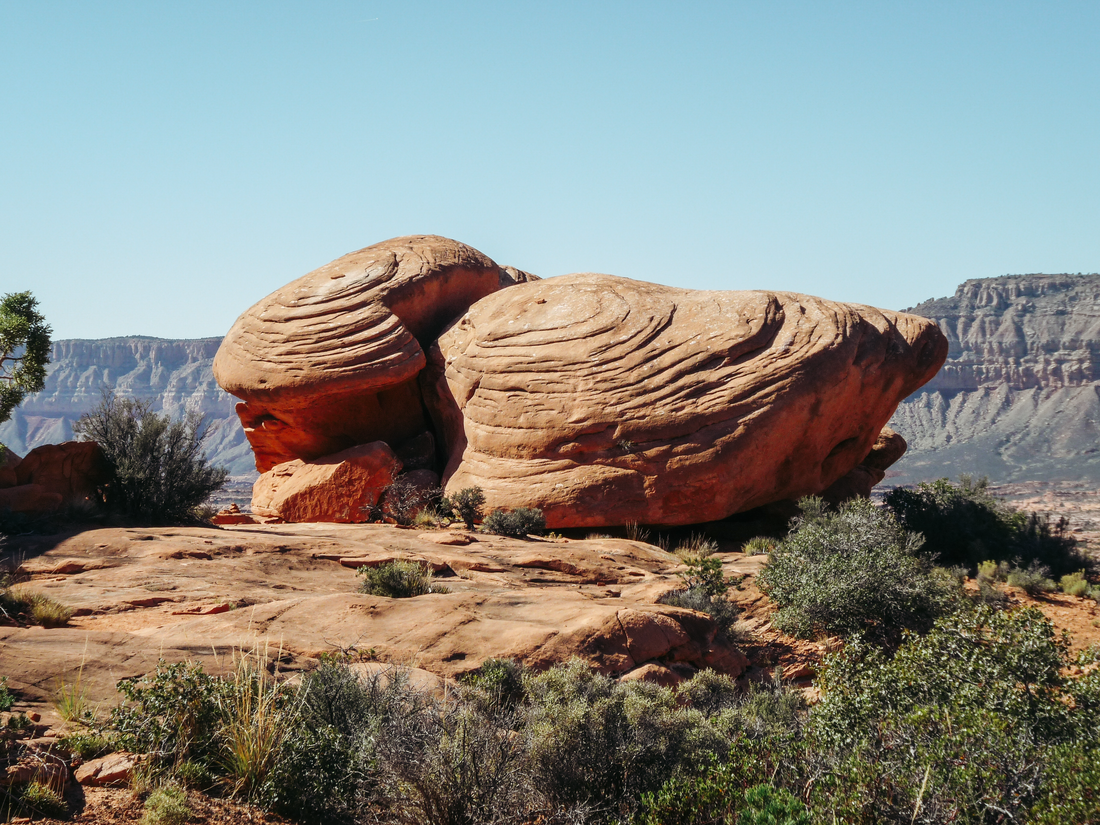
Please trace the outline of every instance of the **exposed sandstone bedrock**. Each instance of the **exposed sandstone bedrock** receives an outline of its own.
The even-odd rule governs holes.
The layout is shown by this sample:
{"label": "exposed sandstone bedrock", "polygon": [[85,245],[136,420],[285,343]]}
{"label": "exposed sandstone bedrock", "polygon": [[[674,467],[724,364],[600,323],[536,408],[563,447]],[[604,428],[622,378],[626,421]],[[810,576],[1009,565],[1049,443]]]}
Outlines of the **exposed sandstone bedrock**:
{"label": "exposed sandstone bedrock", "polygon": [[360,443],[384,441],[398,454],[434,431],[447,491],[480,485],[489,508],[540,507],[549,527],[600,526],[631,522],[666,526],[716,520],[777,500],[822,492],[864,463],[899,402],[933,376],[947,356],[947,341],[932,322],[920,317],[789,293],[685,290],[588,272],[542,280],[496,264],[472,248],[434,235],[389,240],[339,259],[273,293],[239,318],[214,359],[215,376],[224,388],[244,400],[237,408],[262,472],[295,458],[310,462]]}

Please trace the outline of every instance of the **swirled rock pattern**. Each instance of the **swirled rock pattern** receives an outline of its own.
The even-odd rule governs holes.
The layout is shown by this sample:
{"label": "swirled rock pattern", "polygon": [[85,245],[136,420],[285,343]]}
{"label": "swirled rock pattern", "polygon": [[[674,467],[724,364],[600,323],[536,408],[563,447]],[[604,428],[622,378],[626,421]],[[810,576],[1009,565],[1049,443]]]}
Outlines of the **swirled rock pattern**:
{"label": "swirled rock pattern", "polygon": [[448,451],[445,480],[448,491],[476,485],[484,489],[488,507],[534,506],[543,509],[548,526],[595,526],[631,522],[672,525],[715,520],[770,502],[823,491],[866,458],[898,403],[936,373],[947,354],[947,341],[932,322],[914,316],[789,293],[686,291],[607,275],[577,274],[516,286],[482,299],[438,339],[420,381]]}
{"label": "swirled rock pattern", "polygon": [[[310,475],[292,461],[327,467],[341,461],[324,459],[360,443],[385,442],[410,470],[440,471],[449,493],[470,485],[484,488],[487,508],[540,507],[550,527],[614,525],[632,521],[659,526],[714,521],[753,507],[824,490],[864,463],[899,401],[930,378],[946,358],[947,343],[933,323],[921,318],[788,293],[687,291],[594,273],[543,280],[515,268],[498,266],[475,249],[437,236],[417,236],[378,243],[326,265],[270,295],[239,318],[214,358],[215,375],[223,388],[244,400],[237,409],[263,476],[255,490],[287,488],[287,467],[294,466],[295,487]],[[275,508],[257,492],[253,504],[291,521],[320,519],[320,508]],[[877,468],[866,469],[850,487],[862,489],[882,477]],[[296,499],[321,501],[329,491],[296,490]]]}
{"label": "swirled rock pattern", "polygon": [[236,408],[262,473],[287,460],[318,458],[359,444],[381,439],[395,446],[427,429],[415,378],[425,363],[424,349],[442,329],[476,300],[527,275],[517,270],[506,272],[481,253],[461,243],[436,236],[412,236],[379,243],[340,258],[277,290],[244,313],[232,327],[214,358],[214,376],[225,390],[243,400]]}

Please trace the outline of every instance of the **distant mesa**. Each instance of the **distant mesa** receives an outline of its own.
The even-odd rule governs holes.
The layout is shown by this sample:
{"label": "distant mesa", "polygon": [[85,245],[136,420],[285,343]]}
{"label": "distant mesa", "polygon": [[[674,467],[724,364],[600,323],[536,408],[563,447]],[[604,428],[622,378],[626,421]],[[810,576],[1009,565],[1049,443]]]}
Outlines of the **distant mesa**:
{"label": "distant mesa", "polygon": [[[223,388],[242,400],[236,408],[255,456],[266,510],[287,518],[272,502],[295,499],[306,521],[324,509],[304,478],[370,478],[361,493],[366,504],[381,481],[412,470],[439,472],[448,492],[475,485],[485,490],[487,508],[540,507],[550,528],[625,524],[678,525],[717,520],[755,507],[808,494],[865,494],[904,449],[904,439],[883,429],[901,400],[931,379],[947,357],[948,341],[932,322],[917,316],[790,293],[695,291],[586,272],[543,280],[495,262],[464,244],[436,236],[413,236],[390,240],[353,252],[283,287],[248,310],[234,324],[214,358],[214,376]],[[385,470],[360,471],[333,455],[379,441],[393,452]]]}
{"label": "distant mesa", "polygon": [[890,471],[889,483],[913,483],[927,478],[972,473],[988,476],[996,483],[1057,480],[1080,481],[1092,487],[1100,482],[1100,275],[1037,274],[968,280],[951,297],[928,301],[908,310],[935,320],[951,345],[944,368],[914,395],[903,402],[891,422],[909,441],[910,453]]}

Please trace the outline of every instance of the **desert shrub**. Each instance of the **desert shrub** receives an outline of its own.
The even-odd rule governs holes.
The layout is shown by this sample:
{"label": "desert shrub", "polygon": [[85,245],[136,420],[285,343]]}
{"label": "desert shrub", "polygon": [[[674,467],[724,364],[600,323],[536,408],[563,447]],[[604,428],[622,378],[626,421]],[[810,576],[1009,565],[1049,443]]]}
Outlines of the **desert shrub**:
{"label": "desert shrub", "polygon": [[525,669],[521,663],[513,659],[490,658],[484,661],[478,669],[462,677],[466,698],[480,707],[486,716],[513,711],[525,696],[524,679]]}
{"label": "desert shrub", "polygon": [[847,822],[1017,822],[1043,783],[1046,754],[1053,746],[1095,742],[1099,727],[1100,673],[1071,680],[1066,677],[1067,646],[1039,610],[995,611],[983,608],[942,618],[926,636],[908,635],[893,658],[855,638],[842,653],[828,658],[817,684],[824,698],[811,712],[808,740],[812,754],[799,769],[804,773],[816,771],[823,779],[814,786],[811,801],[815,814]]}
{"label": "desert shrub", "polygon": [[1077,743],[1056,747],[1047,754],[1042,789],[1032,806],[1027,821],[1033,825],[1066,825],[1071,822],[1092,825],[1100,822],[1100,746]]}
{"label": "desert shrub", "polygon": [[9,711],[14,704],[15,698],[13,694],[9,691],[7,685],[8,679],[7,675],[0,678],[0,712],[4,712]]}
{"label": "desert shrub", "polygon": [[701,775],[675,775],[655,792],[646,792],[641,796],[639,809],[634,820],[635,825],[721,825],[733,821],[742,796],[738,791],[738,779],[731,764],[723,762],[713,764]]}
{"label": "desert shrub", "polygon": [[695,550],[683,545],[676,551],[683,561],[686,569],[678,574],[684,588],[661,595],[658,603],[704,612],[712,617],[723,635],[730,637],[739,612],[736,606],[729,601],[727,595],[730,586],[739,585],[743,577],[724,577],[721,560],[711,554],[717,549],[717,544],[703,540],[695,542]]}
{"label": "desert shrub", "polygon": [[19,803],[22,810],[33,818],[42,817],[57,819],[67,818],[68,812],[68,806],[58,791],[48,785],[38,781],[31,781],[22,791],[19,795]]}
{"label": "desert shrub", "polygon": [[59,746],[67,752],[78,755],[85,760],[93,759],[104,755],[112,751],[113,745],[109,738],[98,732],[89,730],[67,734],[59,742]]}
{"label": "desert shrub", "polygon": [[489,723],[473,707],[451,699],[421,705],[418,710],[393,716],[379,747],[389,805],[409,810],[416,821],[438,823],[442,825],[477,825],[493,823],[527,823],[537,806],[536,795],[530,776],[522,767],[526,754],[523,740]]}
{"label": "desert shrub", "polygon": [[62,603],[44,594],[24,589],[4,588],[0,587],[0,610],[11,619],[40,625],[47,628],[64,627],[72,617],[73,610]]}
{"label": "desert shrub", "polygon": [[444,586],[433,583],[433,573],[430,567],[415,562],[393,561],[373,567],[359,567],[356,573],[364,579],[360,586],[360,592],[367,594],[395,598],[407,598],[433,593],[446,593],[450,591]]}
{"label": "desert shrub", "polygon": [[738,817],[738,825],[810,825],[810,814],[805,805],[784,789],[774,787],[769,784],[760,784],[746,791],[742,808]]}
{"label": "desert shrub", "polygon": [[1030,595],[1034,596],[1043,593],[1054,591],[1057,587],[1050,577],[1050,568],[1033,561],[1026,569],[1014,569],[1009,572],[1006,578],[1007,583],[1012,586],[1021,588]]}
{"label": "desert shrub", "polygon": [[203,416],[191,413],[176,421],[152,411],[150,403],[133,399],[120,399],[107,392],[98,406],[74,423],[73,430],[81,439],[97,441],[103,451],[111,470],[111,478],[100,490],[104,505],[110,512],[139,523],[158,524],[185,523],[193,518],[193,511],[226,482],[228,470],[210,466],[202,450],[208,431]]}
{"label": "desert shrub", "polygon": [[713,555],[719,548],[717,542],[703,534],[692,533],[687,540],[680,541],[672,552],[684,559],[691,557],[703,557]]}
{"label": "desert shrub", "polygon": [[743,545],[742,552],[751,555],[760,555],[772,552],[778,544],[778,540],[769,536],[758,536],[752,538]]}
{"label": "desert shrub", "polygon": [[182,825],[190,820],[193,814],[187,803],[186,794],[183,788],[173,784],[166,784],[153,790],[145,801],[141,825]]}
{"label": "desert shrub", "polygon": [[586,663],[576,660],[527,678],[523,722],[531,741],[530,762],[535,785],[543,792],[552,808],[589,808],[595,821],[604,821],[631,809],[642,793],[657,791],[677,770],[699,770],[713,754],[724,750],[727,742],[706,724],[700,711],[680,706],[671,690],[640,681],[620,683],[592,671]]}
{"label": "desert shrub", "polygon": [[545,531],[545,521],[542,511],[536,508],[517,508],[510,511],[498,509],[491,512],[484,522],[484,530],[497,535],[520,538],[530,535],[542,535]]}
{"label": "desert shrub", "polygon": [[155,754],[160,763],[174,764],[189,759],[209,762],[220,756],[217,741],[222,722],[223,696],[229,691],[229,682],[207,674],[198,663],[168,663],[161,659],[153,673],[134,679],[123,679],[116,685],[125,701],[112,710],[108,729],[119,748],[132,752]]}
{"label": "desert shrub", "polygon": [[1086,596],[1090,588],[1089,582],[1085,579],[1085,574],[1082,569],[1073,573],[1062,576],[1059,583],[1059,587],[1063,593],[1071,596],[1080,597]]}
{"label": "desert shrub", "polygon": [[889,512],[874,506],[869,500],[859,499],[842,504],[836,512],[829,512],[820,498],[806,498],[799,502],[802,512],[789,536],[770,553],[768,564],[758,577],[759,586],[780,609],[771,618],[777,628],[805,638],[821,632],[847,634],[861,631],[879,640],[892,639],[902,628],[926,629],[952,606],[959,587],[949,572],[935,569],[921,552],[921,537],[905,532]]}
{"label": "desert shrub", "polygon": [[1063,518],[1053,521],[1046,515],[1026,514],[1011,507],[990,493],[986,477],[975,481],[972,477],[964,475],[957,486],[945,479],[920,483],[916,489],[896,488],[886,493],[885,502],[905,529],[923,534],[927,551],[935,554],[940,563],[965,565],[972,570],[983,560],[1012,561],[1018,566],[1027,566],[1033,562],[1046,565],[1058,576],[1078,568],[1090,566],[1091,562],[1077,547],[1076,542],[1067,530],[1068,522]]}
{"label": "desert shrub", "polygon": [[474,529],[476,522],[482,519],[482,508],[485,502],[485,497],[482,488],[475,486],[456,491],[453,495],[444,497],[440,500],[439,509],[445,514],[457,514],[468,529]]}

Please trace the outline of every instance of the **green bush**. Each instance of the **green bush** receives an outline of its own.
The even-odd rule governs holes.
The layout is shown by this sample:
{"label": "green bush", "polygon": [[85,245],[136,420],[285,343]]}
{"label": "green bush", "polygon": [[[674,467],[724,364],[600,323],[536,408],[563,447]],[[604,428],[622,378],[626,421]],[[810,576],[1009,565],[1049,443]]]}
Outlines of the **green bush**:
{"label": "green bush", "polygon": [[791,634],[810,638],[819,633],[851,634],[860,631],[880,640],[893,639],[902,628],[926,629],[952,606],[959,589],[950,572],[935,568],[920,552],[921,538],[903,530],[889,512],[878,508],[865,498],[843,503],[836,512],[829,512],[820,498],[806,498],[799,503],[803,511],[790,535],[776,547],[758,578],[758,585],[780,609],[771,618],[776,627]]}
{"label": "green bush", "polygon": [[457,514],[464,523],[467,529],[474,529],[476,522],[482,519],[482,508],[485,502],[485,497],[482,488],[475,486],[459,490],[452,495],[444,497],[440,500],[439,507],[440,511],[445,514]]}
{"label": "green bush", "polygon": [[145,802],[141,825],[182,825],[190,820],[194,814],[188,805],[184,789],[178,786],[169,784],[161,786],[152,791]]}
{"label": "green bush", "polygon": [[1078,597],[1083,597],[1087,595],[1090,589],[1090,585],[1085,578],[1084,570],[1080,570],[1075,572],[1061,577],[1059,584],[1060,589],[1067,595]]}
{"label": "green bush", "polygon": [[740,584],[743,577],[724,577],[721,559],[709,554],[714,551],[707,547],[698,553],[680,552],[687,570],[677,574],[684,585],[683,589],[670,592],[659,597],[658,603],[705,612],[713,618],[724,636],[731,637],[733,627],[739,614],[738,608],[728,600],[727,594],[730,586]]}
{"label": "green bush", "polygon": [[38,781],[31,781],[22,791],[19,796],[19,801],[21,809],[33,818],[42,817],[57,819],[68,818],[68,806],[58,791],[51,787]]}
{"label": "green bush", "polygon": [[51,343],[51,329],[37,309],[38,302],[30,292],[4,294],[0,299],[0,425],[8,420],[12,412],[28,394],[40,391],[44,387]]}
{"label": "green bush", "polygon": [[13,589],[0,586],[0,612],[12,619],[19,620],[49,628],[63,627],[67,625],[72,616],[73,610],[60,602],[44,594],[23,589]]}
{"label": "green bush", "polygon": [[100,490],[107,511],[138,523],[149,524],[170,524],[185,523],[193,519],[193,511],[226,482],[228,470],[209,466],[202,448],[208,432],[203,416],[189,413],[183,420],[176,421],[152,411],[150,403],[133,399],[120,399],[108,392],[97,407],[74,423],[73,432],[82,439],[95,441],[100,445],[111,469],[111,478]]}
{"label": "green bush", "polygon": [[926,636],[909,635],[893,658],[855,638],[842,653],[828,658],[817,682],[823,701],[812,710],[800,771],[826,778],[814,787],[811,804],[819,818],[856,823],[917,821],[975,823],[1018,821],[1034,800],[1044,778],[1045,763],[1052,748],[1077,743],[1094,743],[1100,730],[1100,672],[1069,680],[1067,646],[1039,610],[994,611],[981,608],[942,619]]}
{"label": "green bush", "polygon": [[112,710],[108,729],[119,748],[130,752],[158,754],[165,763],[174,764],[190,759],[208,762],[219,758],[218,736],[221,729],[223,699],[232,687],[227,681],[207,674],[198,663],[168,663],[161,659],[153,673],[139,678],[121,680],[116,686],[125,701]]}
{"label": "green bush", "polygon": [[484,528],[487,532],[503,536],[521,538],[531,535],[542,535],[545,531],[545,520],[541,510],[533,508],[517,508],[510,511],[497,509],[490,513],[484,522]]}
{"label": "green bush", "polygon": [[751,555],[760,555],[767,554],[773,551],[778,544],[778,540],[769,536],[758,536],[751,539],[743,545],[742,552]]}
{"label": "green bush", "polygon": [[989,492],[987,478],[975,480],[965,474],[958,485],[951,484],[946,478],[919,484],[916,489],[896,488],[886,493],[885,502],[905,529],[924,535],[926,552],[933,553],[941,564],[962,564],[973,570],[979,562],[987,560],[1014,562],[1017,566],[1027,566],[1034,562],[1048,567],[1058,576],[1093,563],[1080,551],[1067,529],[1069,523],[1063,518],[1052,522],[1049,516],[1017,511]]}
{"label": "green bush", "polygon": [[1032,806],[1027,821],[1033,825],[1067,825],[1071,823],[1086,825],[1095,825],[1100,822],[1100,745],[1076,743],[1057,747],[1047,754],[1042,789]]}
{"label": "green bush", "polygon": [[553,809],[587,809],[595,822],[607,821],[623,810],[632,808],[643,793],[655,792],[678,770],[698,771],[715,754],[724,750],[728,743],[706,723],[700,711],[680,706],[671,690],[640,681],[617,682],[592,671],[586,663],[576,660],[526,679],[526,700],[523,711],[523,726],[531,740],[529,759],[534,782]]}
{"label": "green bush", "polygon": [[760,784],[745,792],[743,807],[738,817],[738,825],[810,825],[810,815],[805,805],[783,788],[775,788],[768,784]]}
{"label": "green bush", "polygon": [[357,574],[364,578],[359,590],[363,593],[391,598],[408,598],[433,593],[446,593],[450,591],[444,586],[433,583],[433,573],[430,567],[415,562],[393,561],[373,567],[358,567]]}
{"label": "green bush", "polygon": [[1036,562],[1032,562],[1027,569],[1015,569],[1008,573],[1006,580],[1009,585],[1020,588],[1032,596],[1056,590],[1056,585],[1050,577],[1050,569]]}

